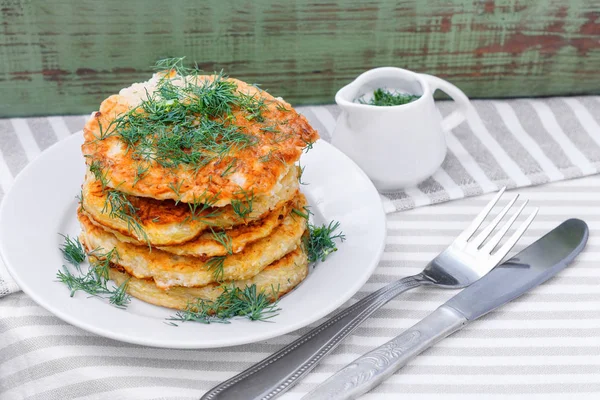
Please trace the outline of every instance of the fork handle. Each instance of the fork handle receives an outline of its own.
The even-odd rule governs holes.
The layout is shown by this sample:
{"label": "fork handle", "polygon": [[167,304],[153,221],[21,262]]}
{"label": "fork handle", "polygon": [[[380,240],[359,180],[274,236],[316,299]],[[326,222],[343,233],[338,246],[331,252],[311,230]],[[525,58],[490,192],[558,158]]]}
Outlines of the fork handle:
{"label": "fork handle", "polygon": [[223,400],[274,399],[285,392],[309,372],[346,337],[360,324],[382,306],[401,293],[421,285],[425,281],[421,274],[407,277],[392,283],[365,297],[353,305],[339,312],[331,318],[272,355],[230,379],[218,385],[206,393],[200,400]]}
{"label": "fork handle", "polygon": [[307,394],[301,400],[344,400],[355,399],[377,386],[419,354],[439,341],[465,326],[468,321],[462,314],[448,306],[443,305],[418,323],[390,341],[358,358],[343,368]]}

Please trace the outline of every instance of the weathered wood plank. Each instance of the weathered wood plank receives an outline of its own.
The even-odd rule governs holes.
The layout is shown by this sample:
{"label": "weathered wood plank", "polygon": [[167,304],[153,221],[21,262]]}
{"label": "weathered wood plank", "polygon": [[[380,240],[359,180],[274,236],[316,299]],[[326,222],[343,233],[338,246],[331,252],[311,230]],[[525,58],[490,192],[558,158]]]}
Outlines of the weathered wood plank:
{"label": "weathered wood plank", "polygon": [[475,97],[535,96],[600,92],[600,0],[524,0],[440,1],[313,0],[272,2],[264,0],[227,1],[101,0],[44,0],[0,0],[0,116],[92,112],[103,98],[132,82],[148,79],[153,62],[160,57],[185,55],[206,70],[224,69],[231,75],[253,82],[297,104],[332,102],[335,91],[365,69],[386,64],[444,76]]}

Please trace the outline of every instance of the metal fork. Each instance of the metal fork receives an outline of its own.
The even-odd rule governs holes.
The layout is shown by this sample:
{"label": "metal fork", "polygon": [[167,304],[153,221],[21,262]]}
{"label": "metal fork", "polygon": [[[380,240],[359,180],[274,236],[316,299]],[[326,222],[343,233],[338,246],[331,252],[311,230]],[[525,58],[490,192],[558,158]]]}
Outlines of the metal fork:
{"label": "metal fork", "polygon": [[346,337],[359,325],[377,310],[399,294],[419,286],[429,286],[456,289],[468,286],[482,277],[498,265],[520,238],[536,216],[538,209],[536,208],[497,251],[493,252],[527,204],[526,200],[503,226],[486,242],[490,236],[517,200],[517,194],[479,234],[475,234],[505,191],[503,187],[473,221],[451,244],[428,264],[421,273],[398,280],[365,297],[353,305],[341,311],[322,324],[272,355],[239,374],[215,387],[205,394],[201,400],[223,400],[272,399],[284,393],[310,371]]}

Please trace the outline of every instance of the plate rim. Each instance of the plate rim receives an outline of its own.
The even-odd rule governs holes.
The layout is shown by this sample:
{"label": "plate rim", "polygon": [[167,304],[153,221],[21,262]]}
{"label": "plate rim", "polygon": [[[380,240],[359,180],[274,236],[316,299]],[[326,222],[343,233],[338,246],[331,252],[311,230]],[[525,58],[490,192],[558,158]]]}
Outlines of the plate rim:
{"label": "plate rim", "polygon": [[[356,281],[351,289],[346,290],[347,295],[338,297],[326,307],[316,309],[305,318],[295,323],[286,324],[282,329],[268,330],[260,337],[248,339],[243,337],[222,343],[218,342],[212,342],[203,344],[199,341],[180,343],[174,341],[162,339],[156,340],[150,335],[143,337],[124,333],[89,324],[78,319],[77,316],[45,302],[43,298],[29,288],[27,284],[8,260],[5,254],[6,249],[0,233],[0,256],[7,270],[22,291],[38,305],[60,319],[76,327],[98,335],[122,342],[158,348],[183,349],[198,349],[223,348],[264,341],[290,333],[307,326],[336,311],[359,291],[373,274],[383,255],[387,234],[387,221],[383,202],[380,200],[377,214],[381,221],[381,240],[369,264],[365,269],[370,272],[361,279]],[[57,147],[66,145],[66,142],[73,141],[81,138],[83,131],[78,131],[68,137],[58,141],[43,151],[38,157],[27,164],[16,176],[10,189],[5,195],[0,205],[0,222],[2,216],[6,212],[7,200],[14,192],[13,188],[20,184],[30,169],[34,168],[41,157]],[[318,139],[318,145],[328,147],[328,151],[334,151],[351,163],[357,172],[362,175],[369,186],[370,190],[379,197],[379,193],[364,171],[350,158],[330,143],[322,139]]]}

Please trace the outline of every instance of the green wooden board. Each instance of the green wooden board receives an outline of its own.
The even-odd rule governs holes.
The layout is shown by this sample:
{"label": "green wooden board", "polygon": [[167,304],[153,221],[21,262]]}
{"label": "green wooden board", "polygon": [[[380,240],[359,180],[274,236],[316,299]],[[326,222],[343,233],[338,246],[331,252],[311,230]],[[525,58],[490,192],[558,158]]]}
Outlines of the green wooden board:
{"label": "green wooden board", "polygon": [[600,0],[364,1],[357,0],[303,1],[274,1],[80,0],[0,0],[0,116],[81,113],[95,111],[102,99],[133,82],[149,79],[151,66],[157,59],[168,56],[185,56],[207,71],[223,69],[232,76],[255,83],[294,104],[331,103],[336,90],[365,70],[377,66],[396,66],[438,75],[452,81],[472,97],[505,97],[600,93]]}

